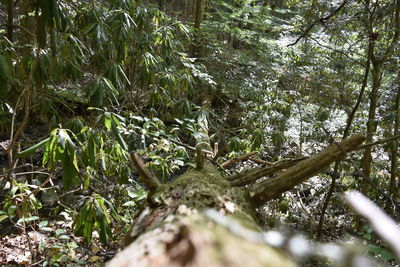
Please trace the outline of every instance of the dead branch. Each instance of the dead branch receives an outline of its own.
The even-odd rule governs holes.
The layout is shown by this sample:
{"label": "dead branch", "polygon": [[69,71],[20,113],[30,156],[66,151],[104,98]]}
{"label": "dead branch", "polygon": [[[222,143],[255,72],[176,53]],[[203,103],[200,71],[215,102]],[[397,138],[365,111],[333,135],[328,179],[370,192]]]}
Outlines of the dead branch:
{"label": "dead branch", "polygon": [[267,176],[272,175],[281,170],[286,169],[296,164],[301,161],[306,159],[308,157],[302,157],[302,158],[287,160],[279,161],[273,164],[272,166],[266,167],[255,168],[245,172],[232,176],[226,178],[230,181],[231,181],[231,185],[234,186],[241,186],[251,184],[258,180],[259,178]]}
{"label": "dead branch", "polygon": [[259,206],[270,200],[279,196],[284,192],[303,182],[312,176],[324,170],[333,162],[343,159],[348,152],[355,150],[361,143],[365,141],[365,137],[359,133],[346,139],[339,143],[334,143],[321,152],[314,156],[304,160],[275,176],[259,183],[250,188],[251,197],[255,204]]}
{"label": "dead branch", "polygon": [[259,152],[253,152],[251,153],[250,153],[240,157],[237,157],[230,159],[220,165],[224,168],[230,165],[240,162],[248,160],[250,158],[258,153]]}
{"label": "dead branch", "polygon": [[325,22],[331,18],[341,10],[347,4],[348,0],[344,0],[341,5],[328,15],[324,17],[320,18],[316,20],[304,31],[302,35],[297,38],[295,42],[292,43],[287,45],[287,47],[293,46],[297,44],[300,40],[308,35],[308,34],[314,27],[315,26],[320,23],[324,23]]}
{"label": "dead branch", "polygon": [[[23,133],[28,123],[30,114],[31,104],[31,92],[34,81],[33,76],[39,62],[40,52],[40,48],[36,48],[36,58],[33,65],[30,70],[27,82],[22,92],[17,101],[12,118],[11,128],[10,141],[6,149],[10,169],[12,169],[13,157],[13,147],[15,143],[18,139]],[[18,106],[22,96],[24,96],[24,106],[25,104],[24,112],[24,116],[22,121],[20,125],[16,130],[14,135],[14,127],[16,115],[16,111],[18,110]]]}
{"label": "dead branch", "polygon": [[145,166],[143,162],[139,156],[135,153],[131,154],[131,159],[135,167],[141,178],[141,180],[150,191],[153,192],[158,188],[161,184],[157,177],[154,176]]}
{"label": "dead branch", "polygon": [[196,145],[196,169],[200,170],[203,169],[204,165],[204,156],[202,147],[201,143]]}
{"label": "dead branch", "polygon": [[357,150],[359,150],[369,147],[390,142],[390,141],[394,141],[395,140],[400,139],[400,135],[395,135],[397,136],[393,136],[388,138],[377,140],[377,141],[365,144],[357,148]]}
{"label": "dead branch", "polygon": [[274,165],[274,164],[267,161],[261,160],[262,159],[252,158],[253,157],[249,158],[249,160],[259,164],[264,165],[270,166]]}

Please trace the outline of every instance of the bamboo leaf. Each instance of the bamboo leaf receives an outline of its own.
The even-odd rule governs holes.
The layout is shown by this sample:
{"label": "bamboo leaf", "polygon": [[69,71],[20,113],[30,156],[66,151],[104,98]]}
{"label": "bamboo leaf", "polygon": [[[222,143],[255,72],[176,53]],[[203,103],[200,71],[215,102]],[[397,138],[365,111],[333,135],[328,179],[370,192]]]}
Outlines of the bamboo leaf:
{"label": "bamboo leaf", "polygon": [[40,148],[46,145],[47,143],[50,139],[50,137],[47,138],[34,145],[23,151],[17,154],[19,155],[16,155],[20,158],[26,157],[30,155]]}

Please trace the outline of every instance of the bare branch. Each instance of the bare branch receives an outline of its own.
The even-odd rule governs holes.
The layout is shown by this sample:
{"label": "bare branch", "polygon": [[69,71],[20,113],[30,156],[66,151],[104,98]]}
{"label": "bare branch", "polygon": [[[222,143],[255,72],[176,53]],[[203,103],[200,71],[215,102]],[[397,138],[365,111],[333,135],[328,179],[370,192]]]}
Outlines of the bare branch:
{"label": "bare branch", "polygon": [[154,192],[161,184],[157,177],[154,176],[145,166],[143,162],[139,156],[135,153],[133,153],[132,155],[131,153],[131,158],[135,166],[135,167],[141,178],[141,180],[149,190]]}
{"label": "bare branch", "polygon": [[338,13],[341,9],[343,9],[346,4],[347,4],[348,0],[344,0],[341,5],[328,15],[324,17],[320,18],[316,20],[304,31],[302,35],[297,38],[295,42],[292,43],[287,45],[287,47],[293,46],[297,44],[300,40],[308,35],[308,34],[317,24],[326,22],[328,20]]}
{"label": "bare branch", "polygon": [[284,160],[277,162],[272,165],[269,165],[269,167],[265,167],[255,168],[250,170],[243,173],[238,173],[240,174],[228,177],[226,178],[230,181],[231,181],[232,186],[239,186],[248,185],[253,183],[259,179],[259,178],[275,174],[277,172],[290,167],[307,158],[308,157],[302,157],[300,158],[288,160]]}
{"label": "bare branch", "polygon": [[395,140],[400,139],[400,135],[395,135],[397,136],[393,136],[388,138],[378,140],[374,142],[368,143],[361,146],[356,149],[357,150],[365,149],[365,148],[373,146],[390,142]]}
{"label": "bare branch", "polygon": [[257,154],[259,152],[254,152],[250,153],[240,157],[237,157],[230,159],[220,165],[224,168],[230,165],[240,162],[245,161],[249,159],[253,156]]}

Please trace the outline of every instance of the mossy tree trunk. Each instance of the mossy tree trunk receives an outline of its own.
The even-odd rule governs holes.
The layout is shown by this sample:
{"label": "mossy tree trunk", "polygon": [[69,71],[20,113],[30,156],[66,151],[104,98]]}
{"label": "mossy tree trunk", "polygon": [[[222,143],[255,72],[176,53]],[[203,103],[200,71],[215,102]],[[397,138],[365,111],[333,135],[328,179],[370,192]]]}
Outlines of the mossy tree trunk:
{"label": "mossy tree trunk", "polygon": [[[154,177],[145,177],[143,182],[151,180],[152,189],[148,197],[147,202],[134,220],[134,225],[125,240],[125,248],[112,260],[107,265],[108,267],[125,266],[295,266],[285,253],[239,234],[238,231],[244,231],[257,232],[261,231],[255,214],[256,208],[263,206],[266,202],[279,196],[284,192],[303,182],[317,173],[325,169],[333,162],[340,160],[349,152],[357,148],[366,139],[361,135],[354,135],[338,143],[333,144],[315,156],[292,161],[281,162],[264,168],[257,168],[235,176],[225,177],[221,174],[217,166],[205,160],[203,167],[190,170],[169,184],[161,184],[154,186]],[[230,227],[220,224],[210,216],[209,209],[224,215],[235,223]],[[260,182],[259,179],[269,175],[273,176]],[[141,162],[134,164],[141,169]],[[138,171],[143,176],[148,174]]]}

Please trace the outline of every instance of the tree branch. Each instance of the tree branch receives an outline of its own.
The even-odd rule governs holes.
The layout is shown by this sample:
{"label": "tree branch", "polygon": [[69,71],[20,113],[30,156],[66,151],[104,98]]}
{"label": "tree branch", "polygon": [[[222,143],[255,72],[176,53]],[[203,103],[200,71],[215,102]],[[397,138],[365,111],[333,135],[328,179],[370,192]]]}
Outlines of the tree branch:
{"label": "tree branch", "polygon": [[365,141],[365,137],[361,134],[357,134],[346,139],[339,143],[334,143],[321,152],[314,156],[304,160],[290,168],[273,177],[255,185],[250,190],[250,194],[252,199],[257,206],[261,206],[267,201],[277,197],[299,184],[303,182],[312,176],[322,171],[326,168],[333,162],[343,159],[348,152],[356,150],[361,143]]}
{"label": "tree branch", "polygon": [[400,135],[395,135],[397,136],[393,136],[388,138],[378,140],[374,142],[368,143],[361,146],[356,149],[357,150],[365,149],[365,148],[381,144],[387,143],[391,141],[393,141],[399,139],[400,139]]}
{"label": "tree branch", "polygon": [[304,31],[302,35],[297,38],[295,42],[292,43],[287,45],[287,47],[293,46],[297,44],[301,39],[307,36],[309,32],[313,29],[313,27],[320,23],[324,23],[335,15],[342,9],[343,9],[346,4],[347,4],[348,0],[344,0],[341,5],[328,15],[324,17],[320,18],[316,20]]}
{"label": "tree branch", "polygon": [[272,175],[279,171],[290,167],[296,164],[300,161],[304,160],[308,157],[302,157],[297,159],[285,160],[279,161],[268,167],[264,167],[256,168],[250,170],[243,173],[239,173],[238,175],[231,176],[226,178],[231,182],[232,187],[233,186],[240,186],[252,184],[260,178],[270,175]]}
{"label": "tree branch", "polygon": [[253,156],[257,154],[259,152],[254,152],[247,154],[240,157],[237,157],[230,159],[220,165],[224,168],[230,165],[240,162],[245,161],[249,159]]}
{"label": "tree branch", "polygon": [[139,156],[135,153],[133,153],[132,155],[131,153],[131,158],[137,171],[139,174],[144,185],[152,192],[154,192],[161,184],[157,177],[154,176],[145,166],[143,162]]}

